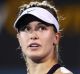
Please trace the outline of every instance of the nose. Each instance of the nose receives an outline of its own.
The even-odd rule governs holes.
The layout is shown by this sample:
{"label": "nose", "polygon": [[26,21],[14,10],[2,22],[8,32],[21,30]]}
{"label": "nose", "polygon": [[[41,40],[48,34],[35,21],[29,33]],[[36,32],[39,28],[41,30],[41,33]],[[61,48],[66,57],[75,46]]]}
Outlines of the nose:
{"label": "nose", "polygon": [[39,38],[38,34],[34,31],[30,34],[30,39],[33,40],[39,39]]}

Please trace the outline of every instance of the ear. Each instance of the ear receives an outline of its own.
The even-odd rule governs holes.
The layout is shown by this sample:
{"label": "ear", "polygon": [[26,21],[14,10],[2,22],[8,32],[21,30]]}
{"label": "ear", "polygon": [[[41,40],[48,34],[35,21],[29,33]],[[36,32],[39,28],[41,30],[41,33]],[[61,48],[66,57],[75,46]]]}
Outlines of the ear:
{"label": "ear", "polygon": [[16,36],[18,40],[20,37],[19,33],[18,32]]}
{"label": "ear", "polygon": [[20,45],[20,34],[18,32],[16,36],[19,42]]}
{"label": "ear", "polygon": [[57,45],[58,44],[60,40],[61,34],[62,33],[58,32],[57,33],[56,32],[53,40],[53,44]]}

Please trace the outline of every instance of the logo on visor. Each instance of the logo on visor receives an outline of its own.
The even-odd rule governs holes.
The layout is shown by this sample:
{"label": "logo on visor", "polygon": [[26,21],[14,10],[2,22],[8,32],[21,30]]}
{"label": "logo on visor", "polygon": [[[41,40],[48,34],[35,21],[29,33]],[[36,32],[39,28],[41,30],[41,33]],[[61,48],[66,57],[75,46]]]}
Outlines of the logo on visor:
{"label": "logo on visor", "polygon": [[36,9],[31,9],[33,10],[27,10],[27,14],[28,13],[35,10]]}

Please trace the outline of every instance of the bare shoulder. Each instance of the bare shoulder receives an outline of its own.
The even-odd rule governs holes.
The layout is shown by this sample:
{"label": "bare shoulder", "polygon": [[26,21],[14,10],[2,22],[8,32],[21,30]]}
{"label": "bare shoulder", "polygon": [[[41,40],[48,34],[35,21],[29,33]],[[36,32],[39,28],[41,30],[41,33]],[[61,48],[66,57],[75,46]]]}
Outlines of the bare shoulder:
{"label": "bare shoulder", "polygon": [[64,67],[61,67],[55,71],[56,72],[52,74],[74,74],[72,72]]}

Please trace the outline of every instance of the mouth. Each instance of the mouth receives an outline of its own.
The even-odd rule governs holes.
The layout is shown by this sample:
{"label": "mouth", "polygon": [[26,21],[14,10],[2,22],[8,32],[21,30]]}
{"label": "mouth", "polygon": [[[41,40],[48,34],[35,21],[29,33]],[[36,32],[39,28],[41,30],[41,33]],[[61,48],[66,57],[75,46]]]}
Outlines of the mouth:
{"label": "mouth", "polygon": [[30,43],[28,47],[33,48],[37,48],[41,46],[39,43],[31,43],[31,45]]}

